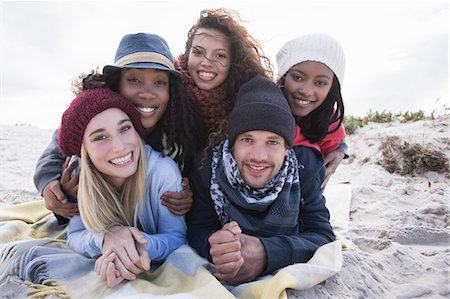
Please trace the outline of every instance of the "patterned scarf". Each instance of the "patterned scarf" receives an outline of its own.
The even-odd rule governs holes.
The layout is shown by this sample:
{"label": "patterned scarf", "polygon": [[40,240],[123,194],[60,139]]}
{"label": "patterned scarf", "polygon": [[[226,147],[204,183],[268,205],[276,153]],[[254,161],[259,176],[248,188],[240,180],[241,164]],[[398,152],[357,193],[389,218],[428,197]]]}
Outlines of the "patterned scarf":
{"label": "patterned scarf", "polygon": [[185,87],[188,94],[191,98],[204,123],[206,131],[211,133],[211,130],[215,129],[220,121],[227,117],[228,107],[230,107],[231,98],[227,96],[226,91],[223,84],[211,90],[202,90],[195,84],[187,69],[187,64],[182,55],[181,54],[175,62],[176,69],[182,73],[183,81]]}
{"label": "patterned scarf", "polygon": [[[258,189],[251,188],[244,182],[231,151],[228,138],[214,148],[211,165],[212,172],[210,193],[215,207],[216,212],[222,225],[232,220],[236,220],[244,230],[249,231],[264,227],[264,232],[270,234],[285,230],[286,228],[294,230],[298,228],[298,216],[300,204],[300,188],[298,168],[298,164],[295,152],[291,149],[285,159],[283,165],[278,173],[265,187]],[[241,214],[243,210],[252,212],[244,215]],[[259,224],[255,228],[255,223]],[[275,228],[272,224],[276,223]]]}

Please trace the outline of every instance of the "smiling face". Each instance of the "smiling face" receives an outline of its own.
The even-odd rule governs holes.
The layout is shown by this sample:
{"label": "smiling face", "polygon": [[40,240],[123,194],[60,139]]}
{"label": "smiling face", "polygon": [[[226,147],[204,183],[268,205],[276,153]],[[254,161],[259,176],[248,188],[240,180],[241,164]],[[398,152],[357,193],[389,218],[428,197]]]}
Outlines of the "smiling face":
{"label": "smiling face", "polygon": [[218,30],[206,28],[199,28],[193,38],[192,46],[189,52],[188,63],[189,74],[190,74],[194,82],[200,89],[209,90],[213,89],[221,85],[226,80],[230,68],[231,60],[230,43],[229,38]]}
{"label": "smiling face", "polygon": [[233,152],[238,168],[244,181],[251,187],[257,189],[261,188],[268,184],[277,174],[283,165],[284,159],[288,152],[288,150],[285,145],[285,141],[283,137],[272,132],[266,131],[251,131],[238,135],[234,143]]}
{"label": "smiling face", "polygon": [[306,116],[322,104],[330,91],[332,85],[334,74],[327,66],[319,62],[311,61],[306,61],[295,65],[289,70],[285,76],[284,87],[283,91],[293,113],[297,118]]}
{"label": "smiling face", "polygon": [[140,150],[140,141],[138,133],[136,132],[128,115],[118,108],[110,108],[98,114],[89,121],[84,133],[82,146],[84,146],[88,154],[90,159],[97,170],[104,175],[105,179],[117,188],[121,188],[127,178],[134,174],[137,169]]}
{"label": "smiling face", "polygon": [[169,100],[169,81],[170,77],[169,72],[152,69],[124,68],[121,72],[119,91],[121,95],[130,101],[140,113],[142,124],[149,134],[154,128],[163,115],[167,107]]}

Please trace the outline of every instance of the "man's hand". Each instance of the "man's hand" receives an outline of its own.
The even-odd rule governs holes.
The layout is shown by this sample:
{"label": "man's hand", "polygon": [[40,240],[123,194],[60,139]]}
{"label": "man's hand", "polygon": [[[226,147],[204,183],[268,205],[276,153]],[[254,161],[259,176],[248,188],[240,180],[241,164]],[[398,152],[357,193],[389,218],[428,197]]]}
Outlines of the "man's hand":
{"label": "man's hand", "polygon": [[79,214],[77,203],[70,203],[67,199],[63,192],[62,192],[60,183],[57,179],[47,184],[43,191],[43,195],[45,203],[45,207],[49,210],[53,212],[66,218],[69,218],[75,215]]}
{"label": "man's hand", "polygon": [[128,280],[132,280],[136,279],[136,276],[146,270],[150,270],[150,259],[146,250],[145,249],[145,245],[147,241],[140,231],[136,228],[132,227],[118,226],[113,226],[105,233],[102,251],[104,254],[109,250],[115,253],[116,257],[114,261],[115,267],[120,273],[123,278]]}
{"label": "man's hand", "polygon": [[243,234],[238,224],[234,221],[224,225],[222,229],[212,234],[208,240],[211,246],[210,252],[214,264],[216,268],[216,278],[229,284],[236,284],[253,280],[263,272],[267,263],[267,255],[264,247],[259,238],[249,235]]}
{"label": "man's hand", "polygon": [[208,240],[211,246],[210,253],[216,269],[215,275],[218,280],[227,282],[233,279],[239,271],[244,262],[241,252],[241,242],[240,240],[241,230],[238,224],[234,220],[224,225],[222,229],[211,235]]}
{"label": "man's hand", "polygon": [[77,197],[77,190],[79,178],[79,171],[77,171],[73,176],[72,174],[73,170],[78,166],[78,160],[76,160],[72,163],[69,166],[70,157],[67,157],[61,169],[61,173],[62,173],[61,177],[60,182],[62,189],[69,193],[71,195],[75,198]]}
{"label": "man's hand", "polygon": [[227,283],[232,284],[236,284],[253,280],[257,277],[263,272],[266,267],[267,261],[267,255],[264,247],[262,243],[259,238],[245,234],[241,234],[240,239],[242,246],[241,252],[244,262],[240,268],[238,272],[233,278],[228,280]]}
{"label": "man's hand", "polygon": [[179,192],[166,192],[161,196],[162,204],[168,208],[173,214],[181,216],[185,214],[190,211],[192,204],[193,198],[192,200],[193,195],[192,191],[191,191],[188,178],[183,178],[181,184],[182,184],[183,190]]}
{"label": "man's hand", "polygon": [[326,174],[323,182],[321,188],[324,189],[330,178],[332,174],[334,174],[338,166],[339,166],[343,159],[345,155],[343,152],[336,151],[332,151],[334,152],[331,152],[325,157],[324,164],[326,168]]}

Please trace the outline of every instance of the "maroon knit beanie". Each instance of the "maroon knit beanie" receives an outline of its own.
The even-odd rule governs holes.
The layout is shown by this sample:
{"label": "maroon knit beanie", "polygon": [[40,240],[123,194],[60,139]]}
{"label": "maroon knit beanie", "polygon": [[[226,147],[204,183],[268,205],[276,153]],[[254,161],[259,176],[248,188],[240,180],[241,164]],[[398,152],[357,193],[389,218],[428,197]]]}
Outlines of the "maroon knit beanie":
{"label": "maroon knit beanie", "polygon": [[128,115],[135,129],[141,137],[145,137],[145,130],[141,123],[139,112],[134,107],[130,102],[117,93],[107,88],[97,88],[84,91],[77,95],[68,108],[62,115],[58,136],[58,143],[61,150],[66,156],[75,155],[80,156],[81,145],[85,129],[92,118],[98,114],[110,108],[118,108]]}

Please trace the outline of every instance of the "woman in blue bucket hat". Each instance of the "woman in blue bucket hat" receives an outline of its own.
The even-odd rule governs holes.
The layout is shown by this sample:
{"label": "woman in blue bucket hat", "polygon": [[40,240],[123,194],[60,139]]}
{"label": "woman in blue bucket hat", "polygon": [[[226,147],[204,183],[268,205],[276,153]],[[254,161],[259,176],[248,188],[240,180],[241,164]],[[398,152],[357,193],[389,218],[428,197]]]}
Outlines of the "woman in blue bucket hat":
{"label": "woman in blue bucket hat", "polygon": [[[126,98],[130,100],[141,115],[141,121],[147,132],[146,141],[154,148],[173,158],[178,164],[182,171],[189,167],[188,163],[200,143],[201,130],[199,130],[199,121],[190,100],[187,96],[181,79],[181,75],[175,68],[173,62],[174,60],[167,43],[163,38],[154,34],[139,33],[126,35],[122,38],[116,53],[114,65],[106,65],[103,69],[103,80],[106,86],[112,90],[120,93]],[[83,80],[87,82],[81,89],[90,89],[89,76]],[[144,85],[150,82],[150,88]]]}
{"label": "woman in blue bucket hat", "polygon": [[[104,67],[103,75],[93,70],[89,75],[81,75],[77,87],[79,91],[105,86],[118,92],[127,99],[131,101],[140,113],[142,123],[147,133],[145,139],[153,148],[174,159],[185,174],[194,153],[202,144],[202,126],[181,81],[181,74],[174,68],[172,55],[166,41],[158,35],[145,33],[126,34],[122,39],[116,52],[115,63]],[[77,163],[73,163],[69,166],[68,159],[62,155],[58,148],[57,141],[57,134],[54,134],[51,142],[38,161],[34,177],[35,185],[44,197],[47,208],[55,212],[60,223],[67,223],[67,218],[77,213],[76,204],[69,203],[71,195],[75,195],[78,179],[78,175],[70,176]],[[183,215],[191,208],[192,195],[186,178],[183,182],[185,190],[179,193],[166,193],[163,200],[182,204],[173,204],[169,206],[174,214]],[[61,183],[66,185],[65,191],[61,189]],[[65,170],[61,174],[61,165]]]}

